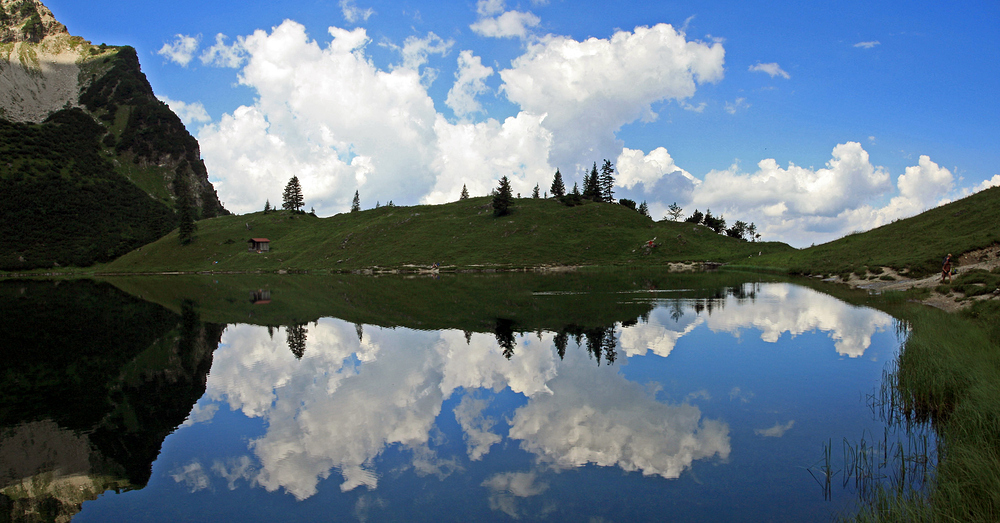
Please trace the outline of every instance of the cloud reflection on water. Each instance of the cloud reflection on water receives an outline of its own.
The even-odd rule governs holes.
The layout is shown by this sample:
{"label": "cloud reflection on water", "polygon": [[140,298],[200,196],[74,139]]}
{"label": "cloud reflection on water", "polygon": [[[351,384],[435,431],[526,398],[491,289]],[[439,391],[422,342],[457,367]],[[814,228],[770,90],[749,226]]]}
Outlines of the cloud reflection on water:
{"label": "cloud reflection on water", "polygon": [[[519,336],[514,358],[506,359],[492,334],[465,334],[459,330],[427,332],[366,326],[360,341],[356,325],[332,318],[308,325],[308,342],[300,360],[288,350],[284,328],[269,334],[267,328],[242,325],[227,328],[208,380],[208,397],[267,423],[266,433],[249,444],[260,466],[221,467],[230,483],[255,472],[251,483],[272,491],[283,489],[301,500],[316,494],[318,483],[336,470],[343,478],[340,489],[376,488],[380,479],[374,461],[389,447],[398,444],[412,453],[411,467],[420,475],[446,476],[463,467],[463,460],[479,461],[507,437],[535,456],[537,466],[557,471],[592,464],[675,479],[696,460],[728,457],[731,452],[728,423],[703,418],[700,408],[687,402],[671,404],[659,401],[647,387],[628,381],[617,367],[597,367],[584,350],[568,351],[564,361],[558,361],[552,333]],[[668,357],[679,339],[704,325],[713,331],[738,334],[745,328],[760,329],[762,340],[774,342],[786,331],[793,336],[817,329],[829,333],[838,353],[859,357],[870,344],[872,334],[890,324],[892,318],[880,312],[851,306],[818,292],[788,284],[760,285],[754,301],[729,297],[714,306],[711,316],[686,304],[679,310],[655,309],[647,322],[620,329],[620,350],[630,356],[652,353]],[[452,413],[462,430],[468,456],[438,456],[431,438],[444,403],[456,393],[463,395]],[[505,436],[495,420],[485,415],[489,401],[475,391],[508,389],[527,398],[527,403],[507,415],[511,427]],[[490,501],[501,511],[516,510],[511,498],[494,494]],[[767,437],[791,428],[791,423],[765,430]]]}
{"label": "cloud reflection on water", "polygon": [[679,301],[682,313],[678,315],[665,308],[655,309],[647,323],[624,328],[620,340],[621,348],[628,356],[641,355],[651,352],[661,356],[669,355],[678,340],[704,323],[712,332],[727,332],[739,338],[742,329],[752,328],[759,330],[762,341],[774,343],[785,333],[795,336],[816,330],[828,333],[838,354],[853,357],[860,357],[870,345],[873,334],[882,331],[893,323],[892,317],[875,309],[851,306],[830,296],[805,287],[782,283],[754,286],[753,300],[728,296],[709,309],[697,311],[692,304]]}

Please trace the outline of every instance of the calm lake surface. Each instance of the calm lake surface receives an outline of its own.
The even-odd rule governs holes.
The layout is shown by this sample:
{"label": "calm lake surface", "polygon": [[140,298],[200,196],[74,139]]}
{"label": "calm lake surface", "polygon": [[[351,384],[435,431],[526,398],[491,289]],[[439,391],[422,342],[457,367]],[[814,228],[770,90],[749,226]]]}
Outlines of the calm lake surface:
{"label": "calm lake surface", "polygon": [[[5,360],[1,449],[4,512],[34,517],[57,513],[74,521],[823,521],[853,510],[862,491],[907,472],[901,450],[919,447],[933,465],[933,435],[904,434],[877,414],[884,372],[890,371],[907,328],[888,315],[792,283],[674,278],[664,282],[632,277],[630,285],[580,285],[578,280],[519,280],[513,275],[473,283],[467,294],[484,296],[498,284],[502,298],[495,306],[463,301],[461,275],[439,296],[398,297],[401,280],[384,290],[391,297],[355,305],[381,292],[379,287],[340,292],[341,282],[308,284],[300,297],[276,284],[258,287],[209,279],[191,287],[217,290],[245,322],[214,323],[211,293],[186,298],[181,285],[146,286],[143,300],[105,283],[5,282],[2,287]],[[351,308],[347,318],[309,314],[310,291]]]}

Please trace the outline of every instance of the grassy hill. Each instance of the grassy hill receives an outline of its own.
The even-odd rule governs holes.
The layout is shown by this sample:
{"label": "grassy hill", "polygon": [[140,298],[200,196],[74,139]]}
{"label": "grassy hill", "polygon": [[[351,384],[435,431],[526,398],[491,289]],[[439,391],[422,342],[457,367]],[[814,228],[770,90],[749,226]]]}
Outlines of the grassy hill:
{"label": "grassy hill", "polygon": [[[569,208],[553,199],[517,199],[512,215],[494,218],[488,196],[434,206],[386,207],[322,218],[285,211],[221,217],[200,221],[195,241],[188,245],[180,245],[176,230],[156,241],[97,268],[101,272],[333,270],[342,271],[370,268],[414,268],[439,263],[443,268],[464,269],[514,268],[559,265],[662,265],[670,262],[743,260],[761,253],[787,253],[794,250],[786,244],[772,242],[752,243],[718,235],[706,227],[685,223],[655,222],[624,206],[594,203]],[[246,241],[252,237],[270,239],[270,253],[248,252]],[[647,254],[644,245],[655,238],[656,246]]]}
{"label": "grassy hill", "polygon": [[956,255],[1000,242],[1000,188],[992,188],[926,212],[862,233],[852,234],[834,241],[805,249],[769,254],[747,261],[748,265],[782,267],[794,274],[840,274],[853,272],[864,274],[865,268],[888,267],[904,271],[913,276],[921,276],[937,272],[945,255],[949,253]]}

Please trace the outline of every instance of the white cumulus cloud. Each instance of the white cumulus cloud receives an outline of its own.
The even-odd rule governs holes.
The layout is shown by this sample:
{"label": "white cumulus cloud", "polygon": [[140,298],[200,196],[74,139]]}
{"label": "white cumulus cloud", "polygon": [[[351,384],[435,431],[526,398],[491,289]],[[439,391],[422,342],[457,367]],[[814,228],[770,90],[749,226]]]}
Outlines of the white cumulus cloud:
{"label": "white cumulus cloud", "polygon": [[203,123],[211,121],[211,118],[204,107],[200,102],[186,103],[181,101],[173,100],[164,96],[157,96],[157,98],[168,106],[182,121],[186,126],[195,123]]}
{"label": "white cumulus cloud", "polygon": [[566,169],[570,166],[588,164],[595,158],[610,158],[623,148],[614,133],[624,125],[639,120],[652,121],[658,118],[652,104],[668,100],[684,100],[694,95],[698,84],[717,82],[722,79],[725,52],[721,44],[687,41],[685,35],[666,23],[650,27],[638,27],[632,32],[619,30],[609,39],[591,38],[581,42],[564,36],[548,35],[529,45],[525,53],[513,61],[511,67],[500,72],[506,97],[529,113],[547,115],[544,126],[552,131],[555,139],[552,155],[553,163]]}
{"label": "white cumulus cloud", "polygon": [[[630,189],[641,182],[646,193],[650,193],[658,183],[666,177],[672,193],[690,194],[694,187],[702,182],[675,164],[673,159],[665,148],[659,147],[646,155],[640,150],[624,148],[617,159],[617,174],[616,185]],[[681,200],[688,199],[682,195]]]}
{"label": "white cumulus cloud", "polygon": [[356,6],[353,0],[340,0],[339,4],[343,15],[346,21],[350,23],[356,23],[360,21],[367,21],[375,12],[373,8],[367,8],[363,9]]}
{"label": "white cumulus cloud", "polygon": [[198,48],[199,44],[200,36],[193,36],[177,34],[173,43],[165,43],[157,53],[171,61],[185,67],[189,64]]}
{"label": "white cumulus cloud", "polygon": [[749,71],[754,72],[762,72],[768,74],[772,78],[780,76],[786,79],[790,79],[790,75],[785,71],[776,63],[762,63],[758,62],[758,63],[749,67]]}
{"label": "white cumulus cloud", "polygon": [[477,4],[477,12],[479,19],[469,27],[476,33],[483,37],[506,38],[516,37],[523,39],[529,35],[529,29],[536,27],[540,24],[540,18],[530,12],[512,11],[505,11],[505,2],[501,0],[480,0]]}
{"label": "white cumulus cloud", "polygon": [[[698,84],[722,79],[723,45],[689,41],[668,24],[636,28],[634,32],[620,31],[610,38],[579,41],[551,35],[534,42],[500,74],[504,96],[522,107],[515,117],[466,121],[482,111],[476,97],[488,91],[485,82],[494,72],[469,50],[460,53],[456,80],[445,103],[461,121],[452,123],[437,111],[427,89],[436,72],[426,66],[430,55],[446,55],[454,43],[432,34],[408,38],[400,49],[402,62],[386,69],[376,66],[365,50],[370,41],[364,29],[329,28],[332,39],[327,45],[310,38],[301,24],[287,20],[269,32],[259,30],[228,45],[222,34],[202,58],[212,65],[239,66],[239,82],[256,92],[255,102],[232,111],[198,131],[204,158],[218,191],[230,210],[247,213],[263,208],[265,200],[279,201],[281,189],[292,175],[300,177],[307,207],[323,216],[349,209],[354,191],[359,191],[364,206],[392,200],[399,204],[440,203],[456,199],[464,184],[473,195],[488,194],[502,175],[511,179],[514,191],[527,195],[536,184],[548,186],[557,165],[572,179],[573,168],[597,158],[616,158],[624,148],[614,135],[621,126],[639,119],[655,120],[654,103],[671,100],[682,101],[694,94]],[[480,12],[493,16],[504,9],[502,1],[481,4]],[[651,183],[656,175],[647,170],[634,175]]]}
{"label": "white cumulus cloud", "polygon": [[992,178],[985,180],[975,187],[973,192],[978,192],[993,187],[1000,187],[1000,174],[995,174]]}
{"label": "white cumulus cloud", "polygon": [[889,175],[883,168],[872,165],[867,152],[855,141],[834,146],[832,156],[825,168],[813,170],[791,164],[786,168],[781,168],[773,158],[758,161],[758,171],[746,175],[733,168],[708,173],[696,192],[692,203],[701,207],[724,207],[737,204],[742,208],[768,208],[784,203],[785,213],[794,216],[834,216],[843,210],[856,206],[869,199],[871,195],[884,192],[891,187]]}
{"label": "white cumulus cloud", "polygon": [[242,45],[242,39],[238,39],[231,44],[226,44],[227,36],[219,32],[215,38],[215,44],[203,52],[199,58],[203,64],[219,67],[236,68],[240,67],[245,61],[247,57],[246,52]]}
{"label": "white cumulus cloud", "polygon": [[443,56],[446,55],[454,44],[454,40],[444,40],[433,32],[429,32],[427,36],[422,38],[410,35],[404,42],[401,52],[403,59],[402,67],[414,70],[417,70],[428,62],[429,55],[435,54]]}
{"label": "white cumulus cloud", "polygon": [[744,110],[750,107],[750,104],[747,102],[745,97],[738,97],[732,102],[725,102],[725,109],[729,114],[734,115],[740,110]]}
{"label": "white cumulus cloud", "polygon": [[483,65],[480,57],[474,56],[470,50],[462,50],[458,58],[458,69],[455,74],[456,80],[453,87],[448,93],[445,103],[460,119],[483,110],[476,97],[488,90],[485,84],[485,80],[494,74],[494,69]]}

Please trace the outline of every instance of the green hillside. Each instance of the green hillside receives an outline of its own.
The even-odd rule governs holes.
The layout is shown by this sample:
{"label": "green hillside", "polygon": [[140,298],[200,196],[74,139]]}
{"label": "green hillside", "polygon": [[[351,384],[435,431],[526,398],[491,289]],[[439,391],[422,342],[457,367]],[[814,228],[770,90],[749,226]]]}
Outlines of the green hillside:
{"label": "green hillside", "polygon": [[[285,211],[221,217],[200,221],[194,242],[181,246],[175,230],[159,240],[96,269],[103,272],[332,270],[341,271],[374,268],[426,268],[435,263],[455,270],[570,265],[662,265],[669,262],[743,260],[761,253],[785,253],[793,250],[784,243],[752,243],[720,235],[703,226],[671,222],[655,222],[623,206],[595,202],[570,208],[553,199],[517,199],[512,215],[494,218],[488,197],[480,197],[436,206],[386,207],[322,218]],[[269,238],[271,252],[259,253],[247,251],[248,238]],[[655,239],[656,246],[646,255],[645,242]]]}
{"label": "green hillside", "polygon": [[913,217],[897,221],[863,233],[852,234],[828,243],[804,249],[766,255],[748,261],[749,265],[781,267],[794,274],[840,274],[852,272],[864,274],[865,268],[888,267],[903,271],[913,276],[923,276],[939,271],[943,257],[949,253],[956,255],[1000,242],[1000,188],[991,188],[943,206],[932,209]]}
{"label": "green hillside", "polygon": [[105,130],[81,109],[58,111],[41,124],[12,123],[0,118],[0,214],[0,271],[71,265],[84,266],[114,258],[158,238],[175,227],[174,213],[165,203],[153,200],[141,189],[116,173],[110,160],[101,154],[99,139]]}
{"label": "green hillside", "polygon": [[[180,214],[204,218],[227,214],[208,179],[197,141],[189,134],[180,119],[156,97],[140,66],[137,54],[132,47],[93,46],[83,38],[69,35],[64,26],[53,21],[28,35],[22,30],[46,8],[36,2],[23,2],[16,13],[0,10],[0,74],[19,88],[0,107],[0,227],[0,270],[15,271],[68,266],[85,266],[108,261],[162,236],[178,225]],[[47,81],[68,81],[77,83],[79,95],[55,106],[38,108],[31,105]],[[75,68],[44,68],[38,57],[56,54],[75,63]],[[11,79],[26,76],[34,80],[18,83]]]}

